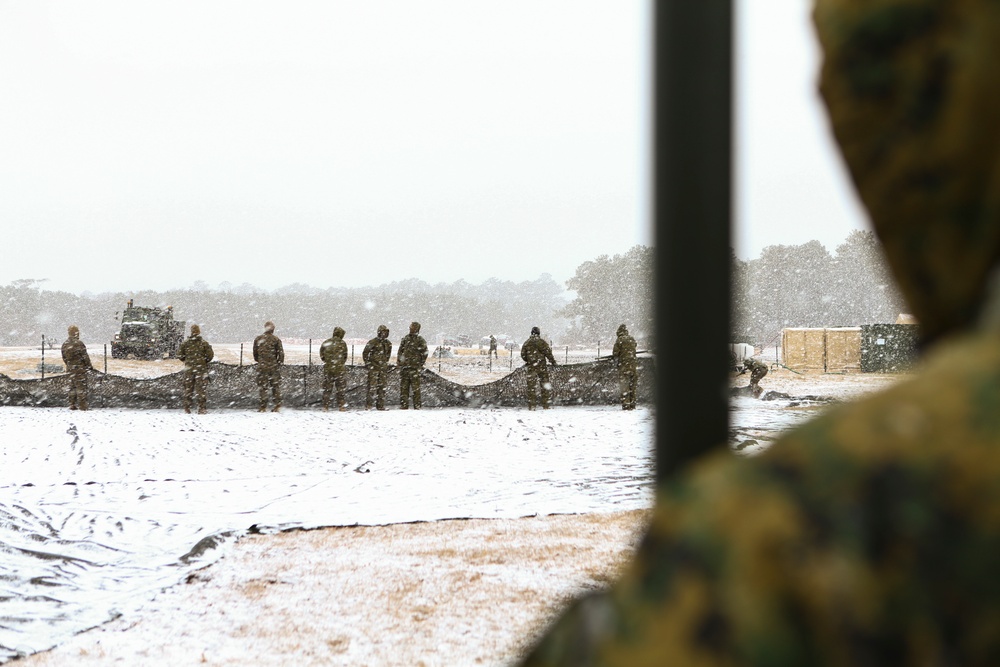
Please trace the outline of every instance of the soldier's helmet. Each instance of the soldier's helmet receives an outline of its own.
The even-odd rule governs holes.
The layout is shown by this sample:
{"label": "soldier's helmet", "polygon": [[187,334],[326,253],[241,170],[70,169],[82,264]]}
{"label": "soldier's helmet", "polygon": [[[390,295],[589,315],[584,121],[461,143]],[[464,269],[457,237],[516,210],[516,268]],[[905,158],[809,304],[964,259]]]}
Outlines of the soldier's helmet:
{"label": "soldier's helmet", "polygon": [[409,330],[411,334],[415,334],[419,332],[421,327],[420,323],[418,322],[412,322],[410,325]]}
{"label": "soldier's helmet", "polygon": [[343,337],[346,333],[344,329],[338,326],[334,328],[333,333],[333,337],[339,338],[343,338]]}
{"label": "soldier's helmet", "polygon": [[618,327],[617,331],[617,335],[623,335],[628,333],[626,325],[623,323]]}
{"label": "soldier's helmet", "polygon": [[536,326],[533,326],[530,331],[531,335],[540,335],[540,328]]}
{"label": "soldier's helmet", "polygon": [[265,333],[273,333],[275,329],[275,326],[273,322],[269,321],[267,321],[266,323],[265,321],[264,329]]}
{"label": "soldier's helmet", "polygon": [[200,335],[200,326],[196,324],[192,324],[191,327],[190,332],[191,330],[191,336]]}
{"label": "soldier's helmet", "polygon": [[389,335],[389,329],[384,325],[379,325],[377,332],[378,337],[384,338]]}
{"label": "soldier's helmet", "polygon": [[70,325],[67,330],[69,338],[79,338],[79,328],[75,325]]}

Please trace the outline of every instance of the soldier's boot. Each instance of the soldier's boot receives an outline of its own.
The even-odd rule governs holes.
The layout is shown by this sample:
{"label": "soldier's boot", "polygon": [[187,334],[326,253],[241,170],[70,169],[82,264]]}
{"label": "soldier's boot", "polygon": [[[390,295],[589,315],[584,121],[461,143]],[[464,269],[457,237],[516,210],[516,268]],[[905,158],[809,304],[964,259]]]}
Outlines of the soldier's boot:
{"label": "soldier's boot", "polygon": [[75,403],[71,403],[69,407],[70,410],[76,410],[78,409],[76,404]]}
{"label": "soldier's boot", "polygon": [[258,409],[258,412],[262,412],[260,413],[266,412],[266,404],[261,404]]}
{"label": "soldier's boot", "polygon": [[86,400],[85,399],[79,401],[79,409],[84,411],[88,410],[88,404]]}
{"label": "soldier's boot", "polygon": [[207,414],[207,410],[205,406],[200,406],[198,410],[198,414]]}
{"label": "soldier's boot", "polygon": [[281,408],[281,405],[279,404],[275,404],[271,411],[274,412],[279,412]]}

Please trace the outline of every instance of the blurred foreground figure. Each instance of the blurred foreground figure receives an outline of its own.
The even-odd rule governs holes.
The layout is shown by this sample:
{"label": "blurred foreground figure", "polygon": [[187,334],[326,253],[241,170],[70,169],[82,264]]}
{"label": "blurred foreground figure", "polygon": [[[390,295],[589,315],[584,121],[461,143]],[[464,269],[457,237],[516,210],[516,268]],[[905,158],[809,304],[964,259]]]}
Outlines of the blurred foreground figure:
{"label": "blurred foreground figure", "polygon": [[280,368],[284,361],[284,354],[282,341],[274,334],[275,326],[273,322],[269,321],[264,324],[264,333],[256,337],[253,343],[253,358],[256,363],[257,381],[259,392],[259,412],[266,412],[269,399],[273,400],[272,412],[278,412],[282,405]]}
{"label": "blurred foreground figure", "polygon": [[580,600],[556,623],[526,662],[534,665],[1000,665],[1000,585],[995,562],[1000,549],[1000,286],[995,279],[1000,247],[1000,4],[983,0],[817,0],[814,17],[825,55],[820,85],[837,140],[893,270],[925,334],[922,364],[913,377],[882,393],[834,409],[781,438],[762,456],[739,459],[725,450],[704,457],[661,487],[653,523],[631,565],[609,593]]}
{"label": "blurred foreground figure", "polygon": [[208,365],[214,357],[214,351],[210,344],[201,337],[199,325],[193,324],[190,329],[190,336],[179,347],[177,358],[185,363],[183,406],[186,413],[190,413],[196,395],[199,415],[206,413],[208,374]]}
{"label": "blurred foreground figure", "polygon": [[72,325],[68,327],[68,337],[61,347],[61,355],[69,375],[70,385],[68,397],[70,410],[88,410],[88,379],[87,374],[93,367],[86,346],[79,338],[80,333],[78,326]]}

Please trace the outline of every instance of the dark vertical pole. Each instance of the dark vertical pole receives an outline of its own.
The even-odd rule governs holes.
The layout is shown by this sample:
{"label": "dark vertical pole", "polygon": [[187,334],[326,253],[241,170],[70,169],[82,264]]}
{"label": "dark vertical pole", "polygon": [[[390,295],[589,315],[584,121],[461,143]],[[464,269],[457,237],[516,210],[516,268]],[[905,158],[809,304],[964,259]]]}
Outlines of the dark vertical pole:
{"label": "dark vertical pole", "polygon": [[597,359],[601,358],[600,357],[600,341],[598,341],[597,346]]}
{"label": "dark vertical pole", "polygon": [[[656,255],[655,284],[656,381],[658,412],[656,424],[657,480],[661,484],[688,462],[711,449],[723,446],[727,436],[726,360],[723,352],[729,329],[732,108],[732,0],[663,0],[655,3],[653,204]],[[681,351],[705,363],[684,382],[668,382],[668,356]]]}
{"label": "dark vertical pole", "polygon": [[45,374],[45,338],[44,333],[41,337],[41,379],[44,380]]}
{"label": "dark vertical pole", "polygon": [[106,376],[107,372],[107,345],[105,342],[104,347],[104,373]]}
{"label": "dark vertical pole", "polygon": [[568,346],[569,345],[565,346],[565,352],[564,363],[568,365]]}
{"label": "dark vertical pole", "polygon": [[240,357],[239,366],[242,367],[243,363],[243,357],[244,345],[242,342],[240,345]]}
{"label": "dark vertical pole", "polygon": [[352,344],[351,347],[351,365],[354,366],[354,344]]}

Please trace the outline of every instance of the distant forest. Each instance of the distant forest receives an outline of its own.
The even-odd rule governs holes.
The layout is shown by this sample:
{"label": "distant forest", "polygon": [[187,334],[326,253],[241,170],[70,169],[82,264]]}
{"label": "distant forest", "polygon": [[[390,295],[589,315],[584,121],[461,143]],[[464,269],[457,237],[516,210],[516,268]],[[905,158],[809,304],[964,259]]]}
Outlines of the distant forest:
{"label": "distant forest", "polygon": [[[348,338],[370,339],[380,323],[389,326],[393,340],[403,336],[410,321],[421,321],[423,335],[434,345],[438,335],[467,336],[475,341],[490,334],[506,334],[525,341],[532,326],[540,326],[544,336],[557,345],[591,346],[612,342],[618,325],[625,322],[642,347],[652,347],[652,289],[654,252],[641,244],[620,255],[604,255],[580,265],[574,276],[561,285],[546,273],[533,281],[515,282],[491,279],[477,285],[462,282],[431,284],[415,279],[362,288],[316,287],[296,283],[270,292],[247,284],[211,287],[200,281],[185,289],[77,295],[44,289],[41,281],[19,280],[0,288],[3,322],[0,328],[0,346],[39,345],[42,334],[61,343],[69,324],[78,324],[88,345],[110,341],[119,328],[121,312],[129,299],[142,306],[173,306],[176,318],[200,325],[207,340],[220,343],[249,341],[262,330],[264,320],[273,320],[281,337],[322,340],[330,336],[334,326],[344,327]],[[784,327],[829,327],[892,322],[907,308],[888,270],[878,239],[869,231],[853,231],[832,255],[817,240],[796,246],[767,246],[759,258],[745,261],[732,254],[732,295],[731,340],[773,346]]]}
{"label": "distant forest", "polygon": [[769,347],[780,341],[781,329],[791,327],[832,327],[895,322],[900,313],[907,312],[905,303],[888,268],[881,245],[873,232],[854,230],[832,255],[817,240],[794,246],[779,245],[766,247],[759,258],[747,261],[732,256],[732,303],[731,340]]}
{"label": "distant forest", "polygon": [[177,319],[199,324],[206,339],[217,343],[249,341],[262,330],[265,320],[274,320],[279,337],[324,340],[337,325],[345,329],[349,338],[371,339],[380,323],[389,327],[393,340],[405,334],[410,321],[421,321],[422,333],[432,345],[439,335],[468,336],[475,342],[490,334],[507,334],[520,342],[528,338],[531,327],[540,326],[544,337],[559,345],[588,345],[613,340],[617,326],[626,321],[641,338],[651,330],[650,295],[652,249],[638,245],[622,255],[605,256],[584,263],[564,286],[545,273],[533,281],[515,282],[491,279],[477,285],[461,281],[433,285],[414,279],[361,288],[316,287],[295,283],[270,292],[247,284],[236,286],[224,284],[214,288],[197,281],[191,287],[163,292],[143,291],[77,295],[65,292],[44,290],[44,281],[19,280],[0,288],[3,322],[0,328],[0,346],[40,345],[42,336],[61,344],[71,323],[81,327],[81,338],[90,345],[110,342],[120,325],[120,316],[129,299],[137,306],[172,307]]}

